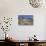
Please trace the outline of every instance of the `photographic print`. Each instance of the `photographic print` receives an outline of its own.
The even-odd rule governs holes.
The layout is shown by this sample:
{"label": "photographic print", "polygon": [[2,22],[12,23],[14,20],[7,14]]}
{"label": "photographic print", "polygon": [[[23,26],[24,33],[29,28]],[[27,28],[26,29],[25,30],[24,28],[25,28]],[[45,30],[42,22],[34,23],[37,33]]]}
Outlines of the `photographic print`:
{"label": "photographic print", "polygon": [[33,25],[33,15],[19,15],[18,18],[18,24],[21,25]]}

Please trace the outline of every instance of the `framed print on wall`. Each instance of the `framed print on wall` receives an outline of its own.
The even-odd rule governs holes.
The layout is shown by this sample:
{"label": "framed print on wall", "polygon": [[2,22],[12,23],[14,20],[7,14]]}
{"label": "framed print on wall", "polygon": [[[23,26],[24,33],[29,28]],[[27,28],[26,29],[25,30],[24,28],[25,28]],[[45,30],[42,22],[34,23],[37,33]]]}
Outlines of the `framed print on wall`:
{"label": "framed print on wall", "polygon": [[18,18],[18,24],[21,25],[33,25],[33,15],[19,15]]}

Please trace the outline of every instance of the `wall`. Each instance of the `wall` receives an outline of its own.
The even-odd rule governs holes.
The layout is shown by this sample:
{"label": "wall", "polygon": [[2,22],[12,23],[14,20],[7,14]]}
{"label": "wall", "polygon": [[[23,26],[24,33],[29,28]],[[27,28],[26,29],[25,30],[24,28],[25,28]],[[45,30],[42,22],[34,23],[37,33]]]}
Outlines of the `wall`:
{"label": "wall", "polygon": [[[44,8],[45,6],[37,8],[35,8],[31,7],[28,0],[0,0],[0,20],[2,16],[3,18],[4,16],[9,17],[13,17],[13,20],[12,25],[10,31],[7,32],[11,34],[9,35],[11,35],[15,38],[14,39],[16,38],[16,40],[26,40],[30,38],[28,37],[32,37],[35,33],[36,34],[38,39],[40,40],[44,40],[45,38],[45,33],[44,35],[45,31],[43,30],[45,30],[44,26],[45,28],[45,20],[44,22],[46,13],[44,12],[46,12],[46,8]],[[17,20],[18,15],[22,15],[21,14],[27,15],[25,14],[33,15],[34,23],[34,25],[30,26],[19,26],[18,23],[18,18]],[[3,38],[4,39],[1,35],[0,38],[1,40]],[[0,34],[3,35],[1,34],[2,32],[2,30],[1,32]]]}

